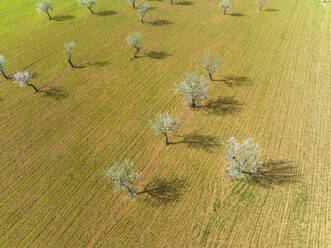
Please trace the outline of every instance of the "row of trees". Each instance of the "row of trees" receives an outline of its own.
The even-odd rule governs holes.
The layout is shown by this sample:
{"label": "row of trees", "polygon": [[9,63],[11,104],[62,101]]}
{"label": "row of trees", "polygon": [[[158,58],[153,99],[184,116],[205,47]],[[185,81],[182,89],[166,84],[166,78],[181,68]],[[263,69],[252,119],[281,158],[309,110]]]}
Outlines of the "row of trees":
{"label": "row of trees", "polygon": [[[228,160],[228,166],[224,174],[232,181],[242,179],[247,175],[255,177],[261,170],[263,163],[261,160],[261,148],[251,139],[245,140],[241,143],[235,140],[232,136],[224,143],[225,147],[226,156]],[[139,177],[140,173],[133,171],[133,161],[127,159],[121,162],[115,163],[104,170],[105,177],[114,184],[116,193],[119,189],[124,189],[129,197],[134,200],[137,194],[132,186]],[[187,73],[184,77],[183,81],[175,84],[175,93],[182,95],[185,104],[191,108],[195,108],[200,100],[206,100],[209,83],[203,75],[199,75],[195,73]],[[150,121],[151,128],[156,132],[164,136],[166,147],[170,144],[168,135],[178,129],[181,123],[179,119],[171,117],[168,113],[156,114],[155,119]],[[202,65],[210,80],[213,81],[213,76],[220,66],[220,60],[218,56],[206,52],[202,59]],[[31,83],[32,76],[32,72],[16,72],[13,77],[13,81],[22,87],[30,86],[37,92],[41,92],[36,86]],[[126,39],[129,46],[136,49],[132,59],[136,58],[143,45],[141,34],[136,32],[128,35]],[[46,13],[51,20],[52,18],[49,12],[54,10],[53,6],[49,0],[44,0],[35,7],[39,14]],[[66,43],[64,52],[71,67],[75,67],[71,59],[75,48],[75,42]],[[138,15],[142,24],[150,9],[149,4],[143,4],[138,9]],[[78,4],[82,7],[89,9],[92,14],[94,14],[92,7],[96,5],[96,0],[77,0]],[[0,70],[5,79],[11,79],[4,72],[6,62],[4,56],[0,55]],[[218,8],[224,8],[224,15],[231,8],[231,4],[229,0],[222,0]],[[267,0],[257,0],[261,10]],[[126,0],[135,8],[135,0]]]}
{"label": "row of trees", "polygon": [[[240,143],[233,136],[224,143],[226,156],[228,163],[225,175],[230,181],[239,181],[248,176],[256,177],[260,172],[263,167],[263,163],[261,159],[261,154],[262,150],[256,142],[255,144],[253,139],[247,139]],[[115,194],[122,188],[130,199],[135,200],[137,193],[133,186],[141,174],[133,170],[133,162],[127,159],[122,162],[116,163],[104,170],[104,174],[107,180],[114,184]],[[201,75],[194,73],[187,73],[182,82],[175,84],[175,94],[182,94],[185,104],[192,108],[196,108],[198,100],[203,100],[207,98],[207,91],[210,83]],[[150,120],[151,128],[157,133],[163,135],[166,147],[170,144],[168,135],[173,132],[178,130],[181,122],[177,117],[172,117],[167,113],[157,114],[154,120]],[[211,81],[213,81],[213,75],[220,66],[220,61],[218,56],[207,53],[202,57],[202,64]],[[133,47],[138,44],[142,44],[141,39],[141,35],[136,33],[128,36],[128,42]],[[135,43],[133,37],[138,38],[139,42]],[[139,50],[136,46],[136,54]]]}
{"label": "row of trees", "polygon": [[[238,181],[242,180],[247,176],[256,177],[260,172],[263,167],[263,161],[261,160],[262,150],[257,143],[255,143],[253,139],[247,139],[240,143],[234,137],[230,137],[224,144],[226,157],[228,160],[228,165],[224,175],[231,181]],[[123,161],[114,163],[114,164],[104,170],[104,175],[106,179],[114,185],[114,193],[116,193],[120,190],[124,190],[129,198],[134,201],[136,197],[137,193],[133,185],[139,178],[141,174],[133,169],[134,164],[130,159],[126,159]],[[160,123],[162,127],[164,122],[171,123],[175,121],[166,114],[157,116],[157,122],[152,124]],[[166,130],[164,129],[160,129],[157,125],[155,128],[159,131]]]}
{"label": "row of trees", "polygon": [[[224,10],[224,15],[226,15],[228,10],[230,10],[232,7],[230,0],[222,0],[219,4],[219,8]],[[263,6],[266,4],[267,0],[257,0],[258,6],[259,6],[259,10],[261,11],[263,10]]]}
{"label": "row of trees", "polygon": [[[50,11],[54,11],[54,8],[50,0],[43,0],[36,5],[36,10],[39,15],[46,13],[50,21],[52,18],[51,14],[50,16]],[[96,4],[96,0],[77,0],[78,4],[83,8],[87,8],[92,14],[95,14],[93,10],[92,9]]]}
{"label": "row of trees", "polygon": [[[43,0],[36,5],[36,10],[40,15],[46,13],[50,21],[52,18],[51,14],[50,16],[50,11],[54,11],[54,8],[50,0]],[[92,8],[96,5],[97,1],[95,0],[77,0],[78,4],[83,8],[87,8],[93,15],[95,14]],[[144,4],[138,7],[138,15],[140,19],[141,23],[143,23],[145,17],[150,10],[150,5],[148,4]],[[230,10],[232,7],[230,0],[222,0],[219,4],[219,8],[224,10],[224,15],[226,15],[228,10]],[[263,9],[263,6],[266,4],[267,0],[257,0],[257,2],[259,6],[260,11],[264,10]],[[132,5],[132,8],[136,8],[135,4],[137,0],[127,0],[128,4]],[[173,4],[173,0],[170,0],[171,5]]]}
{"label": "row of trees", "polygon": [[[1,73],[6,80],[10,80],[11,79],[21,87],[25,87],[29,86],[33,88],[36,93],[41,92],[35,85],[31,83],[32,75],[32,73],[27,71],[21,71],[14,73],[13,77],[9,77],[5,72],[6,62],[6,60],[4,56],[0,54],[0,69]],[[64,53],[67,57],[67,61],[73,69],[75,67],[73,63],[72,62],[71,58],[75,48],[75,43],[73,42],[69,42],[71,43],[67,43],[63,46],[65,47]]]}

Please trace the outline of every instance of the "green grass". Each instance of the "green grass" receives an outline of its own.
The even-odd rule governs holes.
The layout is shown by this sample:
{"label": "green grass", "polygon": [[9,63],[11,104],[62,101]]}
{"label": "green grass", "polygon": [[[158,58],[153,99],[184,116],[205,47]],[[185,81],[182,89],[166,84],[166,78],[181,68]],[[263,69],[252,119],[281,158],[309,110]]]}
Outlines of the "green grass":
{"label": "green grass", "polygon": [[[87,9],[80,8],[75,1],[60,0],[54,1],[54,17],[66,19],[48,21],[47,15],[39,16],[34,9],[35,1],[2,0],[0,27],[0,52],[9,61],[5,72],[10,75],[19,70],[28,70],[34,73],[33,83],[42,90],[54,92],[51,96],[43,93],[34,94],[32,88],[20,88],[11,82],[0,79],[0,189],[0,247],[258,247],[326,247],[331,243],[330,214],[330,108],[331,99],[330,80],[331,59],[330,4],[325,5],[313,0],[269,1],[261,14],[255,1],[233,0],[232,15],[223,16],[217,1],[192,1],[191,5],[170,5],[170,1],[149,1],[153,8],[142,25],[135,11],[122,0],[109,1],[99,0],[94,12],[111,14],[92,16]],[[231,184],[224,176],[226,165],[221,141],[233,135],[239,140],[252,136],[263,148],[263,159],[276,161],[272,176],[250,183]],[[173,93],[174,82],[180,82],[186,72],[204,73],[201,66],[201,56],[208,50],[220,55],[222,64],[209,90],[209,100],[214,102],[214,108],[200,108],[193,111],[184,106],[181,98]],[[113,162],[125,158],[133,159],[136,169],[142,172],[142,177],[136,186],[139,192],[150,182],[164,181],[168,183],[167,191],[155,196],[139,194],[135,203],[126,200],[124,194],[113,195],[102,174],[102,169]],[[161,136],[156,136],[147,122],[163,110],[180,117],[182,126],[178,133],[169,137],[170,142],[179,142],[187,136],[196,137],[193,143],[178,143],[165,147]],[[134,51],[126,43],[127,34],[136,31],[142,33],[144,44],[140,59],[129,61]],[[66,64],[63,52],[65,42],[75,41],[76,47],[72,61],[84,68],[72,69]],[[150,56],[151,52],[165,55],[160,59]],[[216,100],[221,97],[228,103],[219,104]]]}

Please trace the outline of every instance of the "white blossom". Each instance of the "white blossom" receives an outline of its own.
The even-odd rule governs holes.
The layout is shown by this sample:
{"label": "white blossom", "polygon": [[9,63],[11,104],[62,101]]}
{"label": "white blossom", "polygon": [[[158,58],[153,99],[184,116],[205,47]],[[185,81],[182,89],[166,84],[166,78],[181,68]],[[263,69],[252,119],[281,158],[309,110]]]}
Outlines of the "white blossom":
{"label": "white blossom", "polygon": [[32,77],[32,73],[30,72],[24,72],[20,71],[22,72],[16,72],[14,75],[13,81],[19,85],[20,87],[24,87],[28,86],[29,83]]}
{"label": "white blossom", "polygon": [[259,173],[263,166],[263,163],[261,159],[261,155],[262,149],[257,145],[252,138],[247,139],[240,143],[233,137],[232,137],[227,140],[225,144],[225,148],[226,156],[228,160],[228,166],[226,170],[225,174],[231,181],[235,180],[239,180],[243,178],[245,173],[247,175],[255,176]]}
{"label": "white blossom", "polygon": [[180,124],[180,122],[178,118],[172,118],[168,113],[165,113],[161,114],[157,114],[155,119],[154,121],[150,121],[151,127],[154,130],[158,133],[163,134],[165,137],[165,144],[167,145],[169,144],[168,139],[168,134],[177,130],[177,129]]}
{"label": "white blossom", "polygon": [[196,103],[198,99],[203,100],[207,98],[207,88],[209,84],[207,80],[201,75],[202,76],[199,76],[195,73],[187,73],[185,76],[184,80],[180,83],[179,84],[175,84],[175,93],[178,94],[182,94],[184,99],[185,104],[189,105],[192,108],[196,107]]}
{"label": "white blossom", "polygon": [[114,185],[114,193],[116,193],[121,189],[122,189],[126,190],[128,197],[129,197],[133,200],[134,200],[136,196],[136,192],[132,187],[131,185],[140,177],[140,173],[136,172],[132,170],[134,163],[128,159],[126,159],[120,163],[116,162],[111,166],[105,169],[104,170],[104,174],[107,180],[113,183]]}

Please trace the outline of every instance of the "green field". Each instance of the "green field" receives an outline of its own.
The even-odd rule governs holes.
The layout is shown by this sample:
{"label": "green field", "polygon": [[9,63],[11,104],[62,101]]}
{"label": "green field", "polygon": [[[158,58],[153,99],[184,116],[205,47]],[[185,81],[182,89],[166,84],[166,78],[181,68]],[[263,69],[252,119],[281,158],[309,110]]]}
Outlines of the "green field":
{"label": "green field", "polygon": [[[35,94],[31,88],[22,88],[10,81],[0,78],[0,247],[275,247],[331,247],[331,25],[330,2],[323,4],[318,0],[270,0],[260,14],[255,0],[232,0],[233,8],[226,17],[218,7],[218,1],[200,0],[178,1],[172,7],[169,1],[148,1],[153,8],[142,25],[136,13],[124,0],[99,0],[93,17],[87,9],[80,8],[75,0],[53,0],[55,20],[49,21],[46,15],[40,16],[35,12],[35,0],[1,0],[0,19],[0,53],[6,57],[8,65],[5,71],[10,75],[21,69],[34,72],[33,83],[46,93]],[[230,183],[224,175],[226,164],[222,142],[231,136],[240,140],[251,137],[263,147],[264,175],[258,182]],[[209,88],[208,98],[196,111],[184,106],[181,97],[174,94],[174,83],[182,80],[186,72],[204,73],[200,59],[207,50],[220,55],[222,64]],[[149,191],[138,195],[135,202],[127,200],[124,193],[114,195],[112,187],[107,183],[102,173],[103,168],[125,158],[131,158],[142,175],[135,187],[140,191]],[[169,137],[174,144],[165,147],[161,136],[156,136],[148,123],[156,114],[166,111],[182,120],[179,132]],[[145,46],[138,59],[130,61],[133,51],[126,43],[127,34],[136,31],[142,34]],[[75,40],[76,48],[72,60],[82,68],[71,69],[65,61],[63,45]]]}

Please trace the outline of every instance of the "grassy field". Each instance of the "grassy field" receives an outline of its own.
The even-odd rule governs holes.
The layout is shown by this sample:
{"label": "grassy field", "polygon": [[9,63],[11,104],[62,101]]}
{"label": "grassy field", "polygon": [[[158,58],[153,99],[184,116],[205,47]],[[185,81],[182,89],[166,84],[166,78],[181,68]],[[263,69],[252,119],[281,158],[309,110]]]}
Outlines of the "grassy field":
{"label": "grassy field", "polygon": [[[14,83],[0,79],[0,247],[329,247],[331,243],[331,121],[330,113],[331,97],[331,24],[330,3],[322,4],[317,0],[270,0],[260,14],[255,0],[232,0],[233,8],[228,16],[222,16],[223,10],[217,9],[218,1],[181,1],[171,7],[170,1],[148,1],[153,9],[141,25],[136,12],[122,0],[99,1],[95,11],[98,15],[92,16],[87,9],[80,8],[74,0],[53,0],[56,19],[51,21],[35,12],[35,0],[1,0],[0,19],[0,51],[8,60],[6,71],[10,75],[19,70],[28,70],[34,73],[33,83],[42,90],[50,92],[34,94],[32,88],[20,88]],[[226,167],[222,142],[231,136],[241,139],[252,137],[264,148],[263,157],[266,164],[261,181],[232,184],[223,176]],[[184,106],[181,97],[173,93],[174,83],[181,80],[186,72],[204,73],[201,67],[201,57],[206,50],[220,54],[222,65],[209,89],[209,100],[193,111]],[[127,201],[123,193],[113,195],[102,174],[102,169],[113,162],[131,157],[142,176],[137,185],[138,191],[148,191],[138,195],[136,202]],[[163,110],[182,119],[182,128],[169,139],[176,144],[165,147],[162,139],[151,130],[148,121]],[[143,35],[144,48],[137,60],[129,61],[134,51],[124,41],[128,33],[138,31]],[[72,41],[77,42],[73,61],[82,68],[72,70],[65,62],[63,44]]]}

